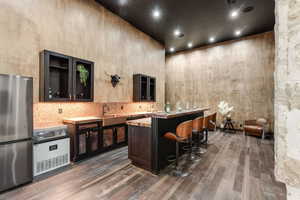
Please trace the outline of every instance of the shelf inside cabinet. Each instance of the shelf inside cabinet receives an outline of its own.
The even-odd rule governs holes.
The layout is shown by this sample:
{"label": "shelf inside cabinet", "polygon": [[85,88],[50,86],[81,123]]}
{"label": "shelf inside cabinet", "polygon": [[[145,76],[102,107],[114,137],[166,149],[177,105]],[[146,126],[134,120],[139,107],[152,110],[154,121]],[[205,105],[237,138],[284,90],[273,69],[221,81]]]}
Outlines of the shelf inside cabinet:
{"label": "shelf inside cabinet", "polygon": [[63,66],[53,65],[51,65],[48,67],[62,70],[68,70],[68,68]]}

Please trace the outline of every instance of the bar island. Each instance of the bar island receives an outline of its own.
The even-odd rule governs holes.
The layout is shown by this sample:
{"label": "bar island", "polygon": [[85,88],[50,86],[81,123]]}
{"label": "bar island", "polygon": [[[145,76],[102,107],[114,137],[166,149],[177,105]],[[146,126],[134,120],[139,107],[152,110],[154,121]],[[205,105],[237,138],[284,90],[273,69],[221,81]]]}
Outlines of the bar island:
{"label": "bar island", "polygon": [[175,143],[167,140],[163,137],[165,133],[170,132],[176,133],[176,127],[181,123],[185,121],[192,120],[200,116],[204,116],[204,112],[210,109],[207,108],[197,108],[199,109],[187,110],[179,112],[172,112],[168,113],[164,112],[153,113],[151,118],[146,118],[135,120],[127,121],[128,129],[128,154],[129,158],[135,166],[142,168],[151,172],[155,174],[159,174],[161,170],[165,168],[169,164],[167,161],[167,156],[175,154]]}

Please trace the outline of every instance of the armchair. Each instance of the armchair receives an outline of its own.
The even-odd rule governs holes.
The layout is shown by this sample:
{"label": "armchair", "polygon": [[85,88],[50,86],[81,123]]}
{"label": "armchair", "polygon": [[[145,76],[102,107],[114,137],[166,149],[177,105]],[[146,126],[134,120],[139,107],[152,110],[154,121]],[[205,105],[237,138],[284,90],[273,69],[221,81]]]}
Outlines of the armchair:
{"label": "armchair", "polygon": [[262,118],[261,119],[255,120],[246,120],[244,123],[244,134],[247,135],[249,135],[248,134],[257,136],[262,137],[263,140],[265,137],[265,125],[267,122],[267,120]]}

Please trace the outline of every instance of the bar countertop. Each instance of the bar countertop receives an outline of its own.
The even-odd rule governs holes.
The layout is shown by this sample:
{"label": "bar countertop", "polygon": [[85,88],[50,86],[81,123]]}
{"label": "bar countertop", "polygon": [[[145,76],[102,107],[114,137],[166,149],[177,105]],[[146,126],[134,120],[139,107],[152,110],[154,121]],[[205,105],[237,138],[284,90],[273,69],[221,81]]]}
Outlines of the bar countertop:
{"label": "bar countertop", "polygon": [[166,112],[161,112],[153,113],[152,116],[154,118],[168,119],[172,118],[179,117],[187,115],[194,114],[201,112],[203,112],[209,110],[209,108],[195,108],[197,109],[185,110],[178,112],[180,111],[172,111],[168,113]]}
{"label": "bar countertop", "polygon": [[150,127],[151,129],[151,119],[150,117],[148,118],[144,118],[135,120],[131,120],[126,122],[128,124],[126,125],[145,127]]}

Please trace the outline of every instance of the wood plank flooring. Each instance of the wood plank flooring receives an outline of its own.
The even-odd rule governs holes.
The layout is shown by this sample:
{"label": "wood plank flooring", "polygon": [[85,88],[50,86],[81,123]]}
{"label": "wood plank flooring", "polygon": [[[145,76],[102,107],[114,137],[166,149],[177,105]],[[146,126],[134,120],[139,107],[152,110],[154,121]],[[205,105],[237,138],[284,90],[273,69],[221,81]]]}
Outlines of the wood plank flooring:
{"label": "wood plank flooring", "polygon": [[182,178],[177,178],[168,174],[170,169],[166,169],[160,176],[156,176],[136,167],[132,166],[128,160],[127,147],[116,150],[82,162],[71,167],[63,170],[47,178],[43,177],[33,183],[5,193],[0,195],[0,200],[86,200],[101,199],[122,200],[126,199],[157,200],[169,199],[174,200],[243,200],[286,200],[286,190],[284,184],[275,181],[273,173],[274,163],[273,141],[269,140],[261,140],[257,138],[249,136],[245,137],[241,134],[234,135],[230,134],[225,135],[220,132],[216,133],[210,133],[209,143],[207,151],[199,162],[192,164],[187,163],[184,159],[181,162],[182,166],[191,173],[188,177]]}

